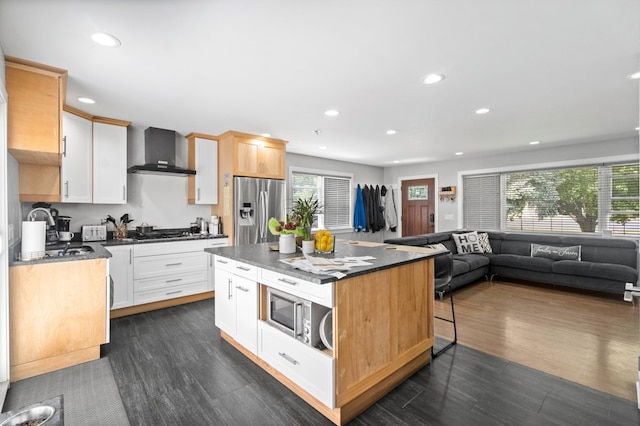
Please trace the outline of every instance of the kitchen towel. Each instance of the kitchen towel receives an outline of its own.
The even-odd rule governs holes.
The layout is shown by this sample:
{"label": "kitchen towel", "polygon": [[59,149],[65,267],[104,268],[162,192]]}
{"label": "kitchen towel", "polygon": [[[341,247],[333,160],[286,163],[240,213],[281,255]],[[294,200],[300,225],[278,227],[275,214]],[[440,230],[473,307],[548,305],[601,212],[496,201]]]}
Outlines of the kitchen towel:
{"label": "kitchen towel", "polygon": [[45,254],[46,226],[46,221],[22,221],[22,239],[21,260],[31,260],[43,258]]}

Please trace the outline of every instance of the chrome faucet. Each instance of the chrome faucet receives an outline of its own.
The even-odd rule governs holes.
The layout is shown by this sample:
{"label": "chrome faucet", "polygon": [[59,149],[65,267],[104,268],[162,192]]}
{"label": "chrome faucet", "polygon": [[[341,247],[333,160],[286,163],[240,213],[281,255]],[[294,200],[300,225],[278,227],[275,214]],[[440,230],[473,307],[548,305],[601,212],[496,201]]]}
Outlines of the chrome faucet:
{"label": "chrome faucet", "polygon": [[35,221],[36,217],[36,213],[39,211],[45,213],[45,214],[50,225],[51,226],[55,226],[56,224],[49,210],[46,209],[41,207],[40,207],[32,209],[27,216],[30,222],[31,221]]}

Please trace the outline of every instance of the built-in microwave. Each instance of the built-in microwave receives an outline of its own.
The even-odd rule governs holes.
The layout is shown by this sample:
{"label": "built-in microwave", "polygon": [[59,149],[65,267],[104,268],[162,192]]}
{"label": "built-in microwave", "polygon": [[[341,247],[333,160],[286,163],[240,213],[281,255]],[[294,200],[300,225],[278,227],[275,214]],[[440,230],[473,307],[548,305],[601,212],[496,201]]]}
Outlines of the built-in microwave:
{"label": "built-in microwave", "polygon": [[317,347],[321,346],[320,325],[323,318],[331,309],[327,307],[267,286],[267,322],[271,325],[310,346]]}

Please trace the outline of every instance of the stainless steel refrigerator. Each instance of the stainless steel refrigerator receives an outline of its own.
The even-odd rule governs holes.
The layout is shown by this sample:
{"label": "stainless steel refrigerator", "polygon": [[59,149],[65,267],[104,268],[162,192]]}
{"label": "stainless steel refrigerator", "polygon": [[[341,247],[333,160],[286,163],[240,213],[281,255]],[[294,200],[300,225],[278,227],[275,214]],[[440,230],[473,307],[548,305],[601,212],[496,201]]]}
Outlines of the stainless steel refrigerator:
{"label": "stainless steel refrigerator", "polygon": [[280,180],[244,177],[234,177],[234,245],[241,245],[277,241],[278,237],[271,234],[268,228],[268,221],[272,216],[279,220],[285,220],[284,205],[284,181]]}

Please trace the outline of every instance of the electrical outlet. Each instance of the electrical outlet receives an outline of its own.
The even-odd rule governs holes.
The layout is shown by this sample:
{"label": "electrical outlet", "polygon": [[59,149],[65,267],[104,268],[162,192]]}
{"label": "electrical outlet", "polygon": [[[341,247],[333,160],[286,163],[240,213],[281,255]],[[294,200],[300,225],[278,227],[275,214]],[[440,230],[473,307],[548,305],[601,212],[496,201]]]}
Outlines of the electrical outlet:
{"label": "electrical outlet", "polygon": [[14,226],[13,224],[9,224],[8,227],[8,241],[10,242],[14,240]]}
{"label": "electrical outlet", "polygon": [[454,215],[452,214],[445,214],[444,219],[447,220],[454,220]]}

